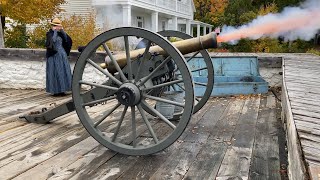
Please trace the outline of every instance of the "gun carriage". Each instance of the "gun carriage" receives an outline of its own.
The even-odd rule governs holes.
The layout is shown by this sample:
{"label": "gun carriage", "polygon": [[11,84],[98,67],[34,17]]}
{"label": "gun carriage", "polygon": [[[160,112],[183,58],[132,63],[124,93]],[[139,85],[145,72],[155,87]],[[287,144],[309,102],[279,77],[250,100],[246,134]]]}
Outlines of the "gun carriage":
{"label": "gun carriage", "polygon": [[[141,28],[123,27],[107,31],[94,38],[86,47],[80,55],[74,67],[72,83],[72,99],[65,103],[51,109],[44,109],[41,113],[22,116],[28,121],[36,123],[47,123],[58,117],[75,110],[82,124],[94,139],[109,149],[128,155],[145,155],[155,153],[166,148],[178,139],[185,129],[193,114],[199,111],[205,104],[210,96],[213,86],[213,67],[210,56],[205,49],[217,47],[216,35],[213,33],[193,39],[190,35],[175,31],[164,31],[156,33]],[[194,82],[192,76],[193,72],[202,72],[208,74],[206,83]],[[205,67],[197,68],[188,67],[188,63],[199,57],[204,61]],[[161,103],[174,110],[173,116],[166,116],[159,109]],[[205,87],[204,95],[200,97],[194,97],[194,86],[200,86]],[[123,53],[112,54],[111,49],[112,44],[117,44]],[[96,53],[99,49],[105,51],[103,60],[100,64]],[[182,96],[179,100],[168,98],[167,94],[178,94]],[[180,39],[180,41],[170,43],[169,38]],[[183,55],[192,53],[186,60]]]}

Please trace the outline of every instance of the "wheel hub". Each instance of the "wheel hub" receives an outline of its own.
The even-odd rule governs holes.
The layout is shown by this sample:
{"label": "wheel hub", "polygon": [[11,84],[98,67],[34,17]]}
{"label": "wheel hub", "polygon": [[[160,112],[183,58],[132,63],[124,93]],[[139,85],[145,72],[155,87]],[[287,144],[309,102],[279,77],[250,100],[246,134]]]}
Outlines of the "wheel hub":
{"label": "wheel hub", "polygon": [[141,99],[141,94],[139,89],[135,84],[131,83],[126,83],[122,85],[121,85],[119,89],[116,94],[117,94],[117,98],[120,103],[126,106],[133,106],[139,103]]}

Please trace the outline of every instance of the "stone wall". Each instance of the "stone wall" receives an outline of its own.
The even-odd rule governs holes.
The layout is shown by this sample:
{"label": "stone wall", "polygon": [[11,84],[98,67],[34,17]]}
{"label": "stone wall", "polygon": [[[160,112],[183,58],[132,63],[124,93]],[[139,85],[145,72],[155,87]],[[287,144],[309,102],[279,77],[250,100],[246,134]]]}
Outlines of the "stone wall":
{"label": "stone wall", "polygon": [[[30,88],[35,89],[45,89],[46,60],[45,55],[45,50],[41,49],[8,49],[0,49],[0,88],[28,89]],[[80,53],[73,50],[70,54],[69,60],[72,71]],[[96,76],[98,70],[88,69],[89,70],[86,74],[85,80],[89,80]],[[98,53],[98,57],[102,54]],[[101,62],[101,58],[95,58],[100,60]]]}
{"label": "stone wall", "polygon": [[[34,88],[41,89],[45,88],[45,73],[46,67],[45,50],[41,49],[8,49],[0,49],[0,88],[12,88],[19,89]],[[259,57],[259,70],[261,75],[269,84],[269,86],[281,86],[282,80],[281,58],[275,57]],[[80,53],[73,50],[70,54],[70,60],[69,60],[72,70],[78,57]],[[94,77],[102,77],[97,75],[97,70],[89,70],[84,79],[90,79]],[[103,56],[100,52],[98,55],[97,61],[101,62],[103,60]]]}

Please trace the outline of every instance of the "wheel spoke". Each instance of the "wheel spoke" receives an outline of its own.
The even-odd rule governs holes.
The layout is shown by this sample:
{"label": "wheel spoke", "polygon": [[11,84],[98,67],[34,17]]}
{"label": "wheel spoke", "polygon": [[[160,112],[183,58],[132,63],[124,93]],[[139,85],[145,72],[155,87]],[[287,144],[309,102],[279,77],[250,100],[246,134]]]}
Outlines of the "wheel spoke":
{"label": "wheel spoke", "polygon": [[151,41],[149,39],[146,47],[145,50],[145,51],[143,55],[145,58],[146,55],[149,51],[151,45]]}
{"label": "wheel spoke", "polygon": [[162,98],[158,97],[151,96],[146,94],[142,95],[147,98],[162,102],[178,106],[183,107],[186,105],[183,103],[181,103],[177,102]]}
{"label": "wheel spoke", "polygon": [[162,120],[167,124],[173,129],[174,129],[177,127],[172,123],[159,112],[153,108],[146,102],[143,100],[140,102],[145,105],[144,106],[154,113],[155,114]]}
{"label": "wheel spoke", "polygon": [[132,69],[130,55],[129,49],[130,51],[129,47],[128,36],[124,36],[125,46],[126,56],[127,60],[128,74],[128,79],[131,80],[133,79]]}
{"label": "wheel spoke", "polygon": [[136,130],[136,126],[135,111],[135,106],[131,106],[131,110],[132,122],[132,139],[133,147],[136,147],[136,133],[137,135]]}
{"label": "wheel spoke", "polygon": [[186,89],[179,84],[175,84],[184,91],[186,91],[184,90]]}
{"label": "wheel spoke", "polygon": [[196,97],[195,99],[198,103],[200,100],[202,100]]}
{"label": "wheel spoke", "polygon": [[149,51],[151,45],[151,41],[148,40],[148,42],[144,52],[142,56],[141,63],[139,65],[135,80],[136,83],[139,79],[140,81],[140,75],[141,67],[143,67],[145,56],[146,58],[146,55]]}
{"label": "wheel spoke", "polygon": [[101,125],[101,121],[102,122],[112,113],[122,104],[118,103],[117,105],[112,108],[112,109],[108,111],[104,114],[102,116],[94,125],[95,129],[100,123]]}
{"label": "wheel spoke", "polygon": [[176,87],[174,85],[170,86],[172,87],[174,91],[178,91]]}
{"label": "wheel spoke", "polygon": [[112,62],[114,66],[119,73],[121,78],[122,78],[123,82],[126,82],[127,80],[127,78],[125,76],[118,63],[114,58],[108,46],[104,43],[102,44],[104,48]]}
{"label": "wheel spoke", "polygon": [[112,75],[111,75],[107,69],[104,69],[102,68],[97,64],[90,59],[85,60],[94,67],[104,74],[112,80],[117,84],[120,86],[121,84],[122,86],[122,82],[117,79]]}
{"label": "wheel spoke", "polygon": [[162,87],[168,86],[179,83],[183,82],[183,80],[181,79],[177,80],[176,80],[164,83],[150,87],[148,87],[141,90],[143,91],[153,89],[159,88]]}
{"label": "wheel spoke", "polygon": [[200,51],[196,52],[190,57],[185,61],[188,62],[194,58],[197,54],[199,54]]}
{"label": "wheel spoke", "polygon": [[142,80],[139,84],[138,86],[140,87],[142,85],[150,79],[159,69],[163,67],[163,65],[164,65],[169,62],[170,59],[171,61],[171,57],[169,56],[162,62],[161,63],[161,64],[154,69],[149,75],[142,79]]}
{"label": "wheel spoke", "polygon": [[208,86],[207,85],[206,83],[194,82],[196,85],[204,86]]}
{"label": "wheel spoke", "polygon": [[154,132],[153,128],[152,128],[150,123],[147,118],[143,109],[141,106],[142,105],[139,105],[137,106],[140,113],[145,123],[146,124],[149,131],[152,136],[155,143],[155,144],[159,144],[157,143],[159,142],[157,137],[155,133]]}
{"label": "wheel spoke", "polygon": [[125,115],[127,111],[128,107],[129,106],[125,106],[120,118],[115,132],[113,136],[112,141],[113,143],[115,141],[117,137],[122,123]]}
{"label": "wheel spoke", "polygon": [[115,91],[117,91],[120,89],[115,87],[105,85],[97,84],[98,83],[93,83],[81,80],[80,79],[79,83],[82,84],[93,86],[107,89]]}
{"label": "wheel spoke", "polygon": [[[205,67],[201,68],[195,69],[191,71],[189,72],[195,72],[203,70],[206,70],[207,68],[208,67]],[[180,74],[175,74],[178,76],[182,75],[179,73]]]}
{"label": "wheel spoke", "polygon": [[192,72],[195,72],[203,70],[206,70],[208,68],[206,67],[203,67],[201,68],[196,69],[190,71]]}
{"label": "wheel spoke", "polygon": [[114,99],[116,98],[115,94],[114,96],[110,96],[110,97],[97,100],[85,103],[82,104],[83,108],[85,106],[89,106],[103,102]]}

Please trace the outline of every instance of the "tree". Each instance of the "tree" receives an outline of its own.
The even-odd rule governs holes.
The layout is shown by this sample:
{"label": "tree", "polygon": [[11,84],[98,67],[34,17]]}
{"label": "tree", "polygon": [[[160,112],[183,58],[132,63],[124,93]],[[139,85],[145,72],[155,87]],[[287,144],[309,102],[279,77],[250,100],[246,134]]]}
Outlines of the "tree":
{"label": "tree", "polygon": [[203,22],[210,23],[211,21],[209,11],[210,13],[211,7],[211,0],[194,0],[194,4],[196,9],[196,11],[194,15],[195,20],[201,21]]}
{"label": "tree", "polygon": [[96,26],[96,20],[95,13],[91,13],[90,15],[85,17],[81,16],[73,15],[69,17],[62,18],[62,23],[65,30],[71,37],[73,41],[73,49],[77,49],[79,45],[80,46],[84,46],[88,44],[99,32],[99,30]]}
{"label": "tree", "polygon": [[[29,24],[38,23],[43,20],[50,19],[55,15],[61,11],[60,5],[66,2],[64,1],[66,0],[1,0],[0,9],[0,14],[2,22],[0,24],[5,24],[3,16],[4,17],[8,17],[13,20],[20,24]],[[0,43],[4,41],[3,34],[4,33],[0,33]],[[3,32],[2,26],[0,26],[0,31]],[[1,43],[0,46],[1,48]]]}
{"label": "tree", "polygon": [[305,1],[306,0],[274,0],[274,3],[278,5],[279,11],[280,11],[284,10],[282,9],[289,6],[296,6],[300,4],[298,3],[301,3]]}
{"label": "tree", "polygon": [[[77,49],[79,45],[80,46],[84,46],[88,44],[99,32],[99,30],[96,26],[95,19],[95,14],[94,12],[89,15],[90,16],[83,17],[85,16],[75,15],[69,16],[59,17],[62,21],[63,28],[68,34],[72,39],[73,43],[72,49]],[[39,25],[34,29],[28,32],[29,39],[27,44],[29,48],[44,48],[45,44],[46,37],[46,33],[51,27],[51,25],[47,23],[44,23]]]}
{"label": "tree", "polygon": [[223,25],[222,23],[225,10],[227,8],[228,4],[228,0],[211,0],[211,6],[209,14],[210,18],[212,22],[215,26],[219,26]]}
{"label": "tree", "polygon": [[224,17],[224,11],[228,4],[228,0],[194,0],[194,2],[196,10],[195,15],[195,19],[200,21],[215,25],[216,26],[220,26],[222,21],[221,19]]}
{"label": "tree", "polygon": [[241,15],[245,14],[243,13],[247,13],[250,11],[254,11],[254,7],[252,5],[252,0],[229,0],[228,6],[226,8],[224,14],[224,22],[222,22],[226,25],[238,26],[242,25],[241,21],[240,20]]}

